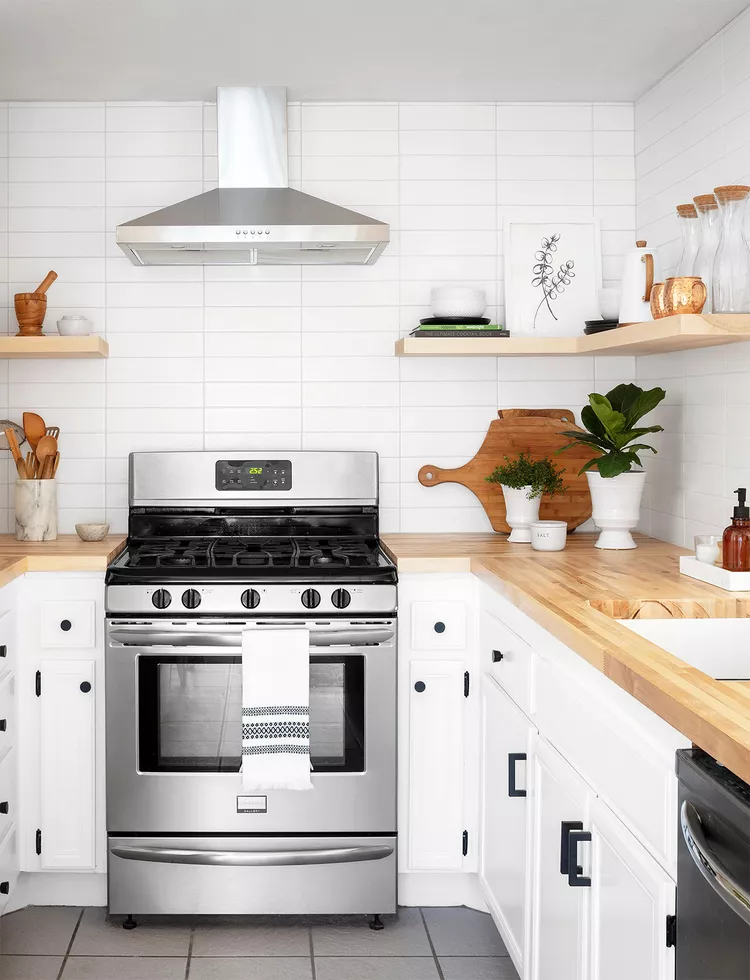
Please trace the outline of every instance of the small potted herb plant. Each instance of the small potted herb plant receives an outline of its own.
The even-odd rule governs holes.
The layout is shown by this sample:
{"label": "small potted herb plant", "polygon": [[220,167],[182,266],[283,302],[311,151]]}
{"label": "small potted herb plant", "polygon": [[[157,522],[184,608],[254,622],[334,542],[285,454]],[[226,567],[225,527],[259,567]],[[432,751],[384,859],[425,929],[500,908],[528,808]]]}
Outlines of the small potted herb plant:
{"label": "small potted herb plant", "polygon": [[566,488],[563,481],[563,469],[558,468],[547,456],[534,461],[529,453],[522,452],[513,459],[504,455],[505,463],[497,466],[493,472],[485,478],[487,482],[500,484],[504,497],[506,506],[506,521],[512,528],[509,541],[515,543],[527,543],[531,542],[530,524],[538,519],[541,498],[543,494],[553,495],[564,492]]}
{"label": "small potted herb plant", "polygon": [[581,414],[582,423],[587,431],[566,431],[561,433],[574,441],[557,452],[582,444],[591,447],[592,457],[580,470],[586,473],[592,500],[593,520],[601,532],[595,547],[605,549],[632,549],[637,546],[630,531],[638,525],[641,498],[646,475],[641,468],[640,452],[657,452],[652,446],[639,441],[644,435],[664,431],[660,425],[638,426],[638,422],[664,399],[666,391],[658,387],[645,391],[635,384],[620,384],[605,395],[595,393],[589,394],[589,405],[584,407]]}

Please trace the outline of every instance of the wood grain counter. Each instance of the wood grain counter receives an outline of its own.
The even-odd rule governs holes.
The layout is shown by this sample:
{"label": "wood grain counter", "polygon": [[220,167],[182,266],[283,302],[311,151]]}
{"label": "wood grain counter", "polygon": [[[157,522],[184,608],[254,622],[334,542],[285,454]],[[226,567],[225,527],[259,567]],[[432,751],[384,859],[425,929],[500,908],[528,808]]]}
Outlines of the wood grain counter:
{"label": "wood grain counter", "polygon": [[729,593],[679,574],[679,557],[687,550],[639,535],[637,550],[622,552],[595,550],[595,535],[577,534],[570,536],[565,552],[534,553],[528,545],[511,545],[504,536],[492,534],[383,535],[383,544],[402,572],[445,572],[470,571],[633,696],[746,781],[750,783],[750,684],[717,681],[617,623],[616,619],[643,618],[697,618],[750,617],[750,592]]}
{"label": "wood grain counter", "polygon": [[126,539],[124,535],[110,535],[101,542],[83,542],[75,535],[60,535],[57,540],[48,542],[18,542],[13,535],[0,535],[0,587],[26,572],[63,571],[104,571],[109,563],[117,556],[124,546]]}

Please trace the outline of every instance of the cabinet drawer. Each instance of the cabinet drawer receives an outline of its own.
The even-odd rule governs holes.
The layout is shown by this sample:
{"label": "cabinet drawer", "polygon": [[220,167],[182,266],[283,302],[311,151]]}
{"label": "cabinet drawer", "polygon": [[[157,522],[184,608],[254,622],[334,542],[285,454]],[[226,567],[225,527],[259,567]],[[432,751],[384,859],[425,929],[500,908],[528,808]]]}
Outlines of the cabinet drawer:
{"label": "cabinet drawer", "polygon": [[467,639],[466,602],[461,601],[452,601],[413,601],[410,606],[411,624],[411,649],[416,650],[455,650],[466,649]]}
{"label": "cabinet drawer", "polygon": [[481,640],[480,663],[482,670],[490,673],[523,711],[527,714],[531,714],[532,706],[531,689],[534,657],[533,650],[527,643],[490,613],[484,610],[481,615]]}
{"label": "cabinet drawer", "polygon": [[16,818],[17,803],[16,780],[15,751],[11,749],[4,757],[0,763],[0,841],[2,841]]}
{"label": "cabinet drawer", "polygon": [[96,644],[96,631],[95,626],[96,604],[93,600],[48,600],[41,603],[41,644],[44,649],[59,648],[92,649]]}
{"label": "cabinet drawer", "polygon": [[11,674],[6,676],[0,684],[0,760],[16,742],[16,731],[15,675]]}
{"label": "cabinet drawer", "polygon": [[0,844],[0,913],[4,909],[16,886],[19,872],[19,865],[17,843],[17,830],[13,827]]}

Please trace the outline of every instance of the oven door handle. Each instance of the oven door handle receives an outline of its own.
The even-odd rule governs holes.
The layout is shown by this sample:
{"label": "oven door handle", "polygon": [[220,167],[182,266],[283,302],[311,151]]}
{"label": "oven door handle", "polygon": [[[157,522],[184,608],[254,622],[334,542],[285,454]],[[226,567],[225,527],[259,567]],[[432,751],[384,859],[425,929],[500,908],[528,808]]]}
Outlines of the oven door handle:
{"label": "oven door handle", "polygon": [[386,845],[374,845],[306,850],[258,851],[214,851],[208,850],[163,848],[148,846],[116,845],[111,848],[111,855],[127,860],[161,863],[239,867],[244,866],[262,867],[351,863],[384,859],[393,855],[394,847]]}
{"label": "oven door handle", "polygon": [[[112,629],[108,637],[118,643],[143,646],[174,646],[185,647],[196,646],[219,647],[242,647],[242,631],[206,633]],[[311,646],[360,646],[364,644],[376,644],[388,642],[394,638],[394,631],[389,629],[374,629],[370,630],[318,630],[310,632],[309,642]]]}
{"label": "oven door handle", "polygon": [[707,843],[698,812],[690,802],[684,800],[680,813],[681,830],[690,856],[703,877],[717,894],[746,924],[750,925],[750,895],[736,880],[711,850]]}

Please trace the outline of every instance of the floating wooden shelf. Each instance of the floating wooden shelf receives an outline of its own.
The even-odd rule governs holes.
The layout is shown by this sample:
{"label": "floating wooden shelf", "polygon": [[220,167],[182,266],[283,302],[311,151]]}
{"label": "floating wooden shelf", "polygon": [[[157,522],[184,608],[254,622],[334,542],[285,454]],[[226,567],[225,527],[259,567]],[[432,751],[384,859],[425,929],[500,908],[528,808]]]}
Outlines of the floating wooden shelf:
{"label": "floating wooden shelf", "polygon": [[85,336],[65,337],[57,335],[46,335],[39,337],[0,337],[0,359],[15,358],[107,358],[109,353],[108,343],[101,337],[95,335]]}
{"label": "floating wooden shelf", "polygon": [[522,337],[464,339],[460,338],[427,338],[405,337],[396,342],[396,356],[486,356],[611,355],[642,355],[671,352],[733,343],[750,340],[750,314],[697,314],[674,316],[617,328],[594,335],[564,338]]}

